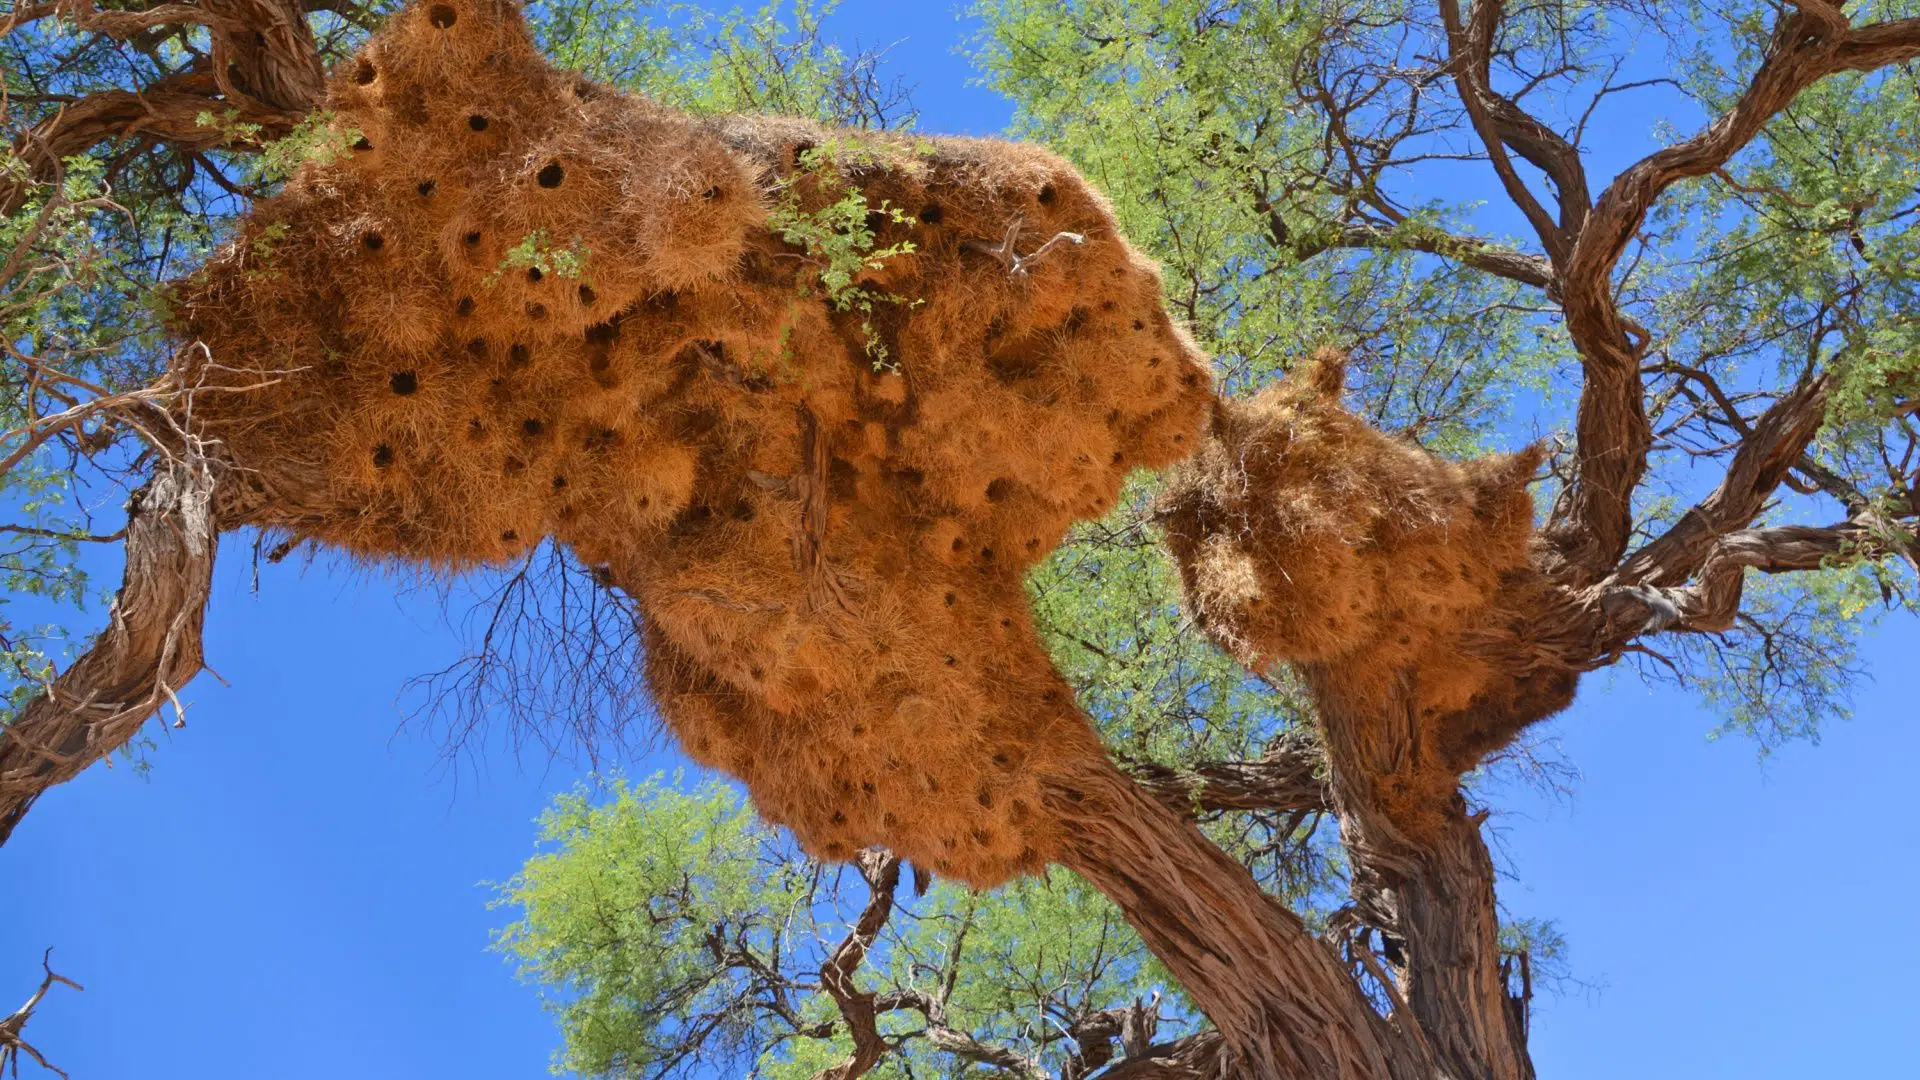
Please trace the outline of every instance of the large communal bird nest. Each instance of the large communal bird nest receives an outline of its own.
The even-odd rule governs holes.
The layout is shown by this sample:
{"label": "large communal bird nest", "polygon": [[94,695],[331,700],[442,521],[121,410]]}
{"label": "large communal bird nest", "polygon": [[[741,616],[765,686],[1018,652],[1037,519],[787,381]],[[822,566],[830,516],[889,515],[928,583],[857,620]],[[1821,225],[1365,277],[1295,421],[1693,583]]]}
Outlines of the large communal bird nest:
{"label": "large communal bird nest", "polygon": [[1171,472],[1158,512],[1196,622],[1253,671],[1288,663],[1307,675],[1330,739],[1352,739],[1374,751],[1387,807],[1422,814],[1450,799],[1459,778],[1530,722],[1570,704],[1575,676],[1560,666],[1535,664],[1517,653],[1507,627],[1524,612],[1538,608],[1547,585],[1529,559],[1534,508],[1526,486],[1543,460],[1540,448],[1455,462],[1378,431],[1341,405],[1345,357],[1325,351],[1248,400],[1217,402],[1209,435],[1198,452]]}
{"label": "large communal bird nest", "polygon": [[1037,785],[1102,750],[1031,628],[1021,573],[1055,547],[1071,523],[1109,509],[1127,472],[1179,460],[1200,440],[1212,394],[1201,355],[1163,311],[1156,271],[1120,238],[1108,206],[1059,158],[1025,145],[836,131],[791,119],[691,117],[552,69],[533,48],[516,7],[496,0],[448,0],[407,6],[332,78],[326,106],[343,155],[304,164],[279,195],[256,204],[235,240],[175,294],[182,376],[194,393],[191,424],[224,445],[262,525],[374,558],[456,568],[509,561],[551,536],[633,596],[645,614],[648,679],[686,752],[745,781],[759,810],[828,858],[879,843],[939,872],[983,885],[1038,867],[1056,850]]}

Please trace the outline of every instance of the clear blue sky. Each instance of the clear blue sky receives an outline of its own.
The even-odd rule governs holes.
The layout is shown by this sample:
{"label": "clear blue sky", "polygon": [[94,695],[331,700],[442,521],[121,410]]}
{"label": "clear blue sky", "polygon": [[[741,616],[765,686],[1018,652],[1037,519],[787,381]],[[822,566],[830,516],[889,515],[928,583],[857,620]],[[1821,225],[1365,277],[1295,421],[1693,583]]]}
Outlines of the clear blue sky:
{"label": "clear blue sky", "polygon": [[[532,995],[485,946],[502,913],[486,911],[482,880],[508,878],[532,849],[534,815],[579,773],[492,745],[452,777],[426,734],[401,730],[400,686],[456,655],[438,606],[383,577],[332,565],[265,567],[256,597],[245,551],[236,543],[223,553],[206,652],[230,687],[205,676],[192,687],[188,728],[162,737],[150,779],[98,768],[44,799],[0,855],[13,900],[0,929],[0,1003],[32,989],[41,948],[56,945],[56,968],[88,985],[84,995],[55,990],[28,1033],[77,1079],[525,1078],[543,1074],[557,1036]],[[1904,899],[1920,888],[1911,804],[1920,736],[1911,684],[1920,628],[1891,622],[1867,649],[1874,682],[1856,699],[1857,720],[1830,728],[1821,746],[1792,745],[1761,764],[1751,743],[1707,740],[1714,721],[1683,696],[1647,690],[1628,673],[1594,676],[1554,731],[1583,777],[1566,803],[1515,795],[1495,821],[1516,878],[1503,893],[1513,914],[1560,919],[1576,976],[1599,987],[1542,1003],[1533,1040],[1541,1076],[1548,1078],[1911,1076],[1920,922]],[[915,82],[925,130],[989,134],[1004,126],[1010,107],[976,87],[952,47],[964,29],[943,4],[849,2],[834,23],[866,44],[895,42],[892,69]],[[1644,141],[1643,118],[1620,136]]]}

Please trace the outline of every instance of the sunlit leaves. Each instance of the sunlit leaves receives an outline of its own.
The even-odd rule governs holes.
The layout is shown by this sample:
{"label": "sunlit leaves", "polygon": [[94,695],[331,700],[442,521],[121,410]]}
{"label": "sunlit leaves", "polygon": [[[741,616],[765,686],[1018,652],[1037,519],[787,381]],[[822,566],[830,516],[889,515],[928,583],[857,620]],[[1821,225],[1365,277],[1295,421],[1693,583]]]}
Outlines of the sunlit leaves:
{"label": "sunlit leaves", "polygon": [[615,785],[604,802],[585,789],[562,796],[541,818],[542,851],[500,890],[500,903],[517,907],[522,915],[497,938],[496,947],[517,961],[522,977],[540,986],[566,1037],[558,1066],[584,1075],[655,1076],[704,1061],[729,1061],[756,1049],[750,969],[723,962],[732,951],[778,958],[796,917],[806,912],[807,892],[801,864],[782,858],[769,831],[731,790],[714,781],[686,792],[657,778],[636,786]]}

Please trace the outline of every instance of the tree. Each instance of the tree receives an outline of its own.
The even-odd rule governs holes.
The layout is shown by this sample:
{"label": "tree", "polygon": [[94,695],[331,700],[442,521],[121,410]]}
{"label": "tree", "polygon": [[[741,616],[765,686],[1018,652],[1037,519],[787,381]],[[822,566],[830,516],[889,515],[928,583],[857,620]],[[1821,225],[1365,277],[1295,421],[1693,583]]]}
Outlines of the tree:
{"label": "tree", "polygon": [[[1250,393],[1324,342],[1354,351],[1356,413],[1407,441],[1372,441],[1343,411],[1329,365],[1306,369],[1251,405],[1220,405],[1214,443],[1267,453],[1274,414],[1345,431],[1372,461],[1405,460],[1436,521],[1465,523],[1473,502],[1445,465],[1408,449],[1477,450],[1491,414],[1521,386],[1578,387],[1568,443],[1550,459],[1546,524],[1467,622],[1427,628],[1442,646],[1487,663],[1511,690],[1439,705],[1440,670],[1410,653],[1384,678],[1356,688],[1351,644],[1312,653],[1207,587],[1198,553],[1245,539],[1212,531],[1216,510],[1259,521],[1265,502],[1317,494],[1313,475],[1255,486],[1251,508],[1220,501],[1203,468],[1158,504],[1137,484],[1110,519],[1081,529],[1029,582],[1055,661],[1133,770],[1053,786],[1046,805],[1062,821],[1062,859],[1111,900],[1215,1029],[1156,1044],[1155,974],[1131,940],[1068,961],[1079,994],[1018,997],[962,964],[976,917],[957,892],[934,896],[935,936],[899,935],[889,991],[862,991],[858,971],[893,918],[900,866],[881,853],[853,857],[868,891],[848,936],[796,951],[773,931],[776,916],[805,927],[823,900],[784,870],[748,897],[715,876],[710,895],[740,897],[717,916],[691,885],[661,921],[595,938],[553,890],[634,888],[581,874],[579,862],[536,863],[513,891],[529,914],[509,941],[537,973],[587,992],[578,1026],[640,1022],[610,1054],[570,1043],[587,1067],[647,1070],[744,1048],[783,1067],[846,1077],[934,1052],[1016,1073],[1199,1075],[1234,1060],[1245,1074],[1523,1076],[1531,952],[1523,933],[1499,934],[1490,861],[1462,778],[1566,698],[1581,674],[1632,657],[1720,696],[1732,722],[1770,740],[1806,731],[1845,689],[1845,636],[1871,600],[1912,606],[1915,496],[1910,201],[1915,95],[1903,63],[1920,54],[1920,20],[1896,4],[1692,7],[1683,15],[1616,4],[1505,11],[1500,5],[1058,5],[992,4],[980,63],[1022,106],[1023,130],[1061,149],[1112,198],[1123,227],[1165,263],[1168,302],[1216,356],[1223,389]],[[19,353],[26,444],[102,442],[82,421],[109,414],[173,453],[131,516],[125,618],[15,719],[0,750],[13,824],[33,796],[126,739],[198,664],[194,630],[215,528],[200,511],[212,470],[151,421],[151,407],[104,386],[71,416],[35,402],[44,362]],[[1687,90],[1715,120],[1592,192],[1581,149],[1587,116],[1635,86],[1617,80],[1619,43],[1637,34],[1664,35],[1694,74]],[[756,840],[711,794],[701,817],[652,790],[603,812],[568,803],[553,827],[569,851],[617,841],[635,820],[737,868]],[[1419,171],[1463,158],[1490,169],[1532,236],[1521,245],[1477,234],[1460,208],[1418,204]],[[90,200],[25,139],[17,198],[46,220]],[[1242,675],[1177,617],[1173,571],[1152,536],[1157,504],[1206,627],[1255,667]],[[714,918],[729,929],[705,974],[608,961],[606,950],[639,947],[675,962]],[[242,72],[269,68],[249,48],[317,68],[320,51],[298,33],[223,38]],[[1339,824],[1344,902],[1303,922],[1256,885],[1303,905],[1328,896],[1320,819]],[[1406,556],[1430,541],[1383,500],[1374,558]],[[1112,922],[1100,903],[1066,885],[1073,902],[1045,922],[1063,934]],[[838,79],[784,81],[796,55],[772,50],[738,87],[845,85]],[[1021,1027],[970,1001],[1036,1003],[1051,1024]],[[638,69],[654,61],[589,35],[584,56]],[[174,162],[205,134],[152,131],[154,158]],[[1268,596],[1290,597],[1253,545],[1238,556]],[[254,112],[237,109],[219,142],[256,139]],[[270,80],[216,88],[266,102]],[[1784,584],[1747,591],[1750,567]],[[1710,491],[1693,482],[1693,466],[1719,470]],[[806,105],[754,93],[728,103]],[[1207,815],[1212,843],[1182,819]]]}

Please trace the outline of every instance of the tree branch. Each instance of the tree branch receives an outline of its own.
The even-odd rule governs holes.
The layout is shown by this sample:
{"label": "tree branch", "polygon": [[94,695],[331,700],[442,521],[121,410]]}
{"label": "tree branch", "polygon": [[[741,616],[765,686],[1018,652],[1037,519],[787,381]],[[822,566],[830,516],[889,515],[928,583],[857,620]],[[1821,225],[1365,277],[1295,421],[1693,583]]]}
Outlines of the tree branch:
{"label": "tree branch", "polygon": [[[219,127],[206,127],[197,122],[200,113],[232,114],[234,122],[259,126],[261,143],[283,136],[323,99],[326,67],[299,0],[203,0],[199,4],[170,3],[139,11],[99,11],[88,0],[52,6],[79,30],[119,39],[166,26],[205,26],[212,52],[134,92],[115,90],[88,95],[35,125],[15,147],[43,183],[62,159],[87,152],[103,142],[134,135],[144,136],[188,152],[229,144],[229,135]],[[16,210],[27,186],[12,182],[0,187],[0,213]],[[36,8],[9,18],[4,29],[55,11]]]}
{"label": "tree branch", "polygon": [[28,1055],[43,1068],[60,1076],[65,1080],[67,1073],[48,1062],[38,1049],[26,1041],[22,1033],[25,1025],[55,982],[80,991],[85,990],[80,984],[53,971],[50,966],[51,947],[43,955],[42,963],[44,975],[39,987],[23,1005],[0,1023],[0,1072],[11,1064],[13,1075],[17,1077],[19,1054]]}
{"label": "tree branch", "polygon": [[1274,811],[1325,810],[1331,807],[1324,777],[1324,762],[1316,749],[1289,745],[1275,748],[1258,760],[1204,762],[1177,768],[1153,762],[1129,761],[1123,765],[1146,792],[1164,805],[1182,815],[1222,811]]}
{"label": "tree branch", "polygon": [[216,479],[214,465],[196,452],[164,460],[151,480],[129,500],[124,581],[111,611],[109,625],[86,651],[0,731],[0,845],[43,791],[68,780],[125,744],[154,713],[170,702],[179,710],[177,691],[202,668],[201,634],[217,539],[212,503]]}
{"label": "tree branch", "polygon": [[1839,9],[1839,5],[1822,0],[1790,0],[1794,7],[1810,20],[1819,24],[1824,35],[1833,36],[1844,34],[1849,28],[1849,21],[1846,15]]}
{"label": "tree branch", "polygon": [[1823,77],[1843,70],[1864,70],[1920,55],[1920,20],[1900,20],[1841,34],[1814,16],[1798,13],[1783,17],[1774,30],[1767,55],[1735,107],[1691,139],[1648,156],[1621,173],[1605,190],[1589,215],[1564,267],[1562,290],[1568,330],[1581,355],[1586,379],[1575,424],[1579,450],[1575,473],[1558,500],[1544,534],[1555,554],[1550,570],[1567,583],[1577,585],[1602,577],[1624,552],[1632,530],[1631,496],[1644,474],[1652,441],[1639,369],[1646,334],[1622,314],[1615,295],[1613,273],[1658,196],[1678,180],[1710,174],[1756,137],[1771,118],[1789,106],[1798,94]]}
{"label": "tree branch", "polygon": [[[1805,571],[1885,553],[1891,545],[1867,526],[1851,521],[1823,527],[1789,526],[1741,530],[1721,537],[1690,584],[1666,586],[1635,584],[1611,585],[1600,591],[1599,608],[1612,631],[1606,637],[1615,649],[1637,635],[1672,630],[1715,632],[1733,627],[1740,605],[1747,568],[1769,573]],[[1916,541],[1911,530],[1901,542],[1910,545]]]}
{"label": "tree branch", "polygon": [[[1572,233],[1565,222],[1571,217],[1575,227],[1586,206],[1585,186],[1575,153],[1557,136],[1490,88],[1490,65],[1495,35],[1503,13],[1500,0],[1475,0],[1468,20],[1463,21],[1458,0],[1441,0],[1439,5],[1448,40],[1449,66],[1460,98],[1491,163],[1510,199],[1526,216],[1556,267],[1563,264],[1571,246]],[[1505,151],[1509,140],[1518,144],[1523,156],[1550,173],[1567,172],[1565,161],[1573,160],[1571,190],[1563,184],[1561,221],[1555,222],[1519,177]],[[1577,195],[1579,206],[1570,212],[1565,201]]]}
{"label": "tree branch", "polygon": [[1217,1031],[1207,1030],[1166,1043],[1145,1047],[1097,1075],[1093,1080],[1212,1080],[1217,1077],[1229,1075],[1225,1041]]}
{"label": "tree branch", "polygon": [[1313,937],[1295,914],[1260,890],[1246,869],[1112,765],[1081,765],[1071,775],[1050,779],[1042,795],[1063,834],[1059,862],[1082,875],[1111,900],[1223,1034],[1235,1077],[1388,1080],[1431,1076],[1431,1062],[1381,1019],[1325,945]]}
{"label": "tree branch", "polygon": [[1439,229],[1413,224],[1405,224],[1391,230],[1363,223],[1347,223],[1318,234],[1308,234],[1291,245],[1296,256],[1303,260],[1333,248],[1352,248],[1376,250],[1408,250],[1441,256],[1496,276],[1543,289],[1552,288],[1554,268],[1548,259],[1476,238],[1453,235]]}
{"label": "tree branch", "polygon": [[1829,379],[1823,373],[1798,386],[1767,410],[1740,444],[1720,485],[1658,538],[1634,553],[1609,579],[1612,585],[1674,585],[1683,582],[1702,566],[1717,538],[1756,519],[1791,468],[1797,465],[1824,418]]}
{"label": "tree branch", "polygon": [[821,985],[835,1001],[848,1026],[855,1048],[849,1060],[816,1073],[813,1080],[856,1080],[875,1065],[888,1047],[877,1031],[875,994],[858,990],[853,978],[892,912],[900,875],[900,860],[884,849],[869,849],[857,853],[853,861],[870,887],[870,898],[858,920],[821,969]]}

